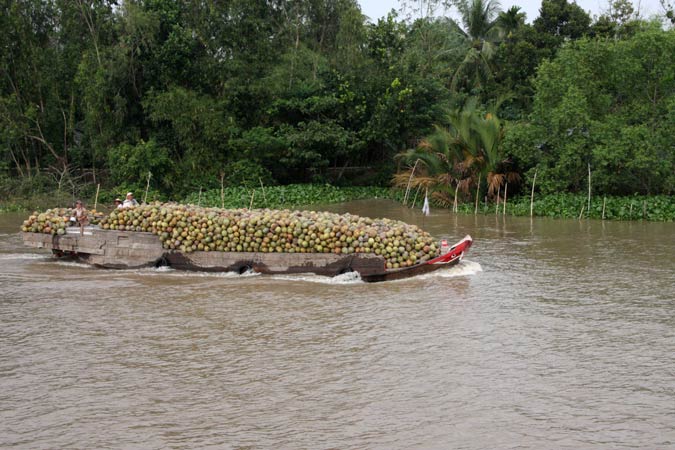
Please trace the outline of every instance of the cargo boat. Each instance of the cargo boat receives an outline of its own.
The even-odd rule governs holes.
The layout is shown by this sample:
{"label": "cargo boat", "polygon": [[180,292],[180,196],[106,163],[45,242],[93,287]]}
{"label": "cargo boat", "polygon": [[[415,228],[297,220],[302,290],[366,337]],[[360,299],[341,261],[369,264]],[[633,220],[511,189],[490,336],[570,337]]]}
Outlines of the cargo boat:
{"label": "cargo boat", "polygon": [[198,251],[186,253],[175,250],[164,249],[156,234],[147,232],[105,230],[95,226],[83,227],[69,227],[64,235],[21,232],[24,244],[37,248],[50,249],[56,257],[67,257],[102,268],[121,269],[168,266],[178,270],[243,273],[250,271],[266,274],[289,274],[312,273],[329,277],[356,271],[364,282],[378,282],[410,277],[453,266],[458,263],[472,244],[472,239],[468,235],[451,247],[446,240],[441,240],[439,257],[408,267],[386,270],[384,258],[373,253],[353,253],[348,255],[328,253],[285,253]]}

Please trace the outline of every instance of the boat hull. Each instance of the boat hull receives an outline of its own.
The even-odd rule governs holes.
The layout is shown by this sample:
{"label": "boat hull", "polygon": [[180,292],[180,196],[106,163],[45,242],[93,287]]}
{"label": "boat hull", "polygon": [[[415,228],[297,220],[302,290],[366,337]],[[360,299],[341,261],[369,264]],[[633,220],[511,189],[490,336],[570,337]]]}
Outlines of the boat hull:
{"label": "boat hull", "polygon": [[181,270],[242,273],[250,270],[265,274],[289,274],[312,273],[330,277],[349,272],[358,272],[365,282],[374,282],[401,279],[456,265],[471,244],[471,238],[467,237],[451,248],[443,255],[431,261],[402,269],[386,270],[384,258],[378,255],[361,253],[346,255],[327,253],[275,253],[198,251],[187,253],[164,249],[159,239],[153,233],[104,230],[97,227],[87,227],[83,231],[73,228],[63,235],[54,235],[35,233],[21,233],[25,245],[37,248],[51,249],[56,255],[73,257],[98,267],[117,269],[131,269],[147,267],[168,266]]}

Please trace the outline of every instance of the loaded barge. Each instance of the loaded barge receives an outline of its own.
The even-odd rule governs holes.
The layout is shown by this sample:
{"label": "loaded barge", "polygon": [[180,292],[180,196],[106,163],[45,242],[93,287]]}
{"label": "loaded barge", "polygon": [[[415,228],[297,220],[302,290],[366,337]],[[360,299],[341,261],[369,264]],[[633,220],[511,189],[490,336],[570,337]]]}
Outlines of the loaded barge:
{"label": "loaded barge", "polygon": [[22,232],[23,242],[28,246],[51,250],[56,257],[69,257],[101,268],[122,269],[168,266],[178,270],[243,273],[249,271],[265,274],[290,274],[311,273],[329,277],[356,271],[364,282],[378,282],[406,278],[450,267],[458,263],[472,244],[472,239],[468,235],[454,245],[449,245],[446,239],[441,240],[439,256],[412,266],[395,269],[387,269],[385,259],[381,256],[370,253],[337,254],[329,253],[291,253],[202,251],[184,252],[164,248],[157,235],[149,232],[106,230],[96,226],[74,227],[67,228],[64,234],[50,234]]}

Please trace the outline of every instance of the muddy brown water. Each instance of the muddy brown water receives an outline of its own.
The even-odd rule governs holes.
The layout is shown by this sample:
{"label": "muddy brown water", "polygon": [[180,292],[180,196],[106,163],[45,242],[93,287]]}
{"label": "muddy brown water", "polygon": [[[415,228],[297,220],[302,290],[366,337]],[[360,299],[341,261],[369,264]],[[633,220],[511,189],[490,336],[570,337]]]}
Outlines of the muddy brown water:
{"label": "muddy brown water", "polygon": [[17,231],[24,214],[0,214],[0,448],[89,448],[458,449],[675,448],[675,224],[553,220],[487,216],[458,216],[437,210],[429,217],[387,201],[364,201],[325,207],[335,211],[399,219],[418,224],[436,236],[458,240],[470,233],[476,242],[464,261],[452,269],[406,280],[368,285],[347,275],[334,279],[311,276],[261,276],[189,273],[162,269],[113,271],[53,260],[42,251],[23,247]]}

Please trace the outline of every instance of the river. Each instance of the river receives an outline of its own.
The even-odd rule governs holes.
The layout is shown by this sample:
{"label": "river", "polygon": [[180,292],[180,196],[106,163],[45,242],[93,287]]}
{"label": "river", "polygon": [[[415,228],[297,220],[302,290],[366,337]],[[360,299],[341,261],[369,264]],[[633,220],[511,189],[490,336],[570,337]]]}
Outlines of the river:
{"label": "river", "polygon": [[675,449],[675,223],[609,222],[456,215],[434,209],[430,217],[388,201],[361,201],[325,207],[334,211],[400,219],[420,225],[435,236],[457,240],[470,233],[475,243],[466,258],[455,268],[407,280],[368,284],[346,274],[335,279],[312,276],[275,276],[187,273],[164,268],[114,271],[52,260],[46,252],[23,247],[17,231],[24,214],[0,214],[0,448],[65,448],[382,449]]}

